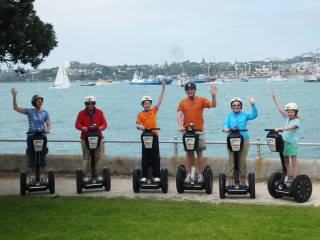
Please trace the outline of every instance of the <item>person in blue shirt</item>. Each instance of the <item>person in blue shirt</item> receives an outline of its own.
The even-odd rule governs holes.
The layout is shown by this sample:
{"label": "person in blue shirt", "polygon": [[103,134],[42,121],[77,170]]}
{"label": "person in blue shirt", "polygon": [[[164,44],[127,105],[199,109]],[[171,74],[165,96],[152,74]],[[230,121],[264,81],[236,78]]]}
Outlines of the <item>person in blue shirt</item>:
{"label": "person in blue shirt", "polygon": [[[243,112],[242,110],[243,102],[241,98],[235,97],[231,99],[230,104],[232,111],[226,115],[223,127],[223,131],[230,134],[230,129],[237,128],[241,130],[247,130],[247,121],[255,119],[259,115],[255,104],[255,100],[251,95],[248,99],[250,103],[252,108],[252,112]],[[245,181],[246,171],[246,159],[248,154],[249,144],[249,138],[248,131],[240,131],[244,141],[243,146],[239,154],[239,161],[240,183],[240,187],[245,187],[246,185]],[[229,187],[234,187],[234,154],[228,150],[229,157],[228,162],[227,179]]]}
{"label": "person in blue shirt", "polygon": [[298,176],[298,161],[297,157],[298,153],[298,148],[297,144],[298,140],[298,131],[301,127],[301,122],[298,115],[298,105],[295,103],[290,103],[286,104],[284,110],[281,106],[279,102],[276,98],[276,93],[272,90],[272,98],[274,102],[277,109],[280,113],[285,119],[285,126],[274,130],[279,131],[283,131],[282,135],[284,142],[284,159],[285,165],[287,169],[287,176],[285,176],[285,182],[289,181],[288,180],[288,175],[290,163],[290,156],[292,162],[294,173],[294,177]]}
{"label": "person in blue shirt", "polygon": [[[13,106],[14,110],[20,113],[27,115],[29,124],[28,133],[43,132],[48,133],[51,128],[51,124],[48,112],[42,109],[43,101],[43,97],[38,95],[34,95],[31,100],[31,104],[32,104],[34,108],[22,108],[18,106],[16,98],[17,92],[15,88],[12,88],[11,91],[13,98]],[[33,182],[34,180],[35,158],[34,150],[33,145],[31,134],[27,134],[27,151],[29,172],[32,176],[30,178],[30,182]],[[41,154],[40,165],[41,179],[45,179],[44,176],[46,169],[47,162],[46,161],[46,153]],[[44,144],[43,148],[46,149],[47,139],[45,138]]]}

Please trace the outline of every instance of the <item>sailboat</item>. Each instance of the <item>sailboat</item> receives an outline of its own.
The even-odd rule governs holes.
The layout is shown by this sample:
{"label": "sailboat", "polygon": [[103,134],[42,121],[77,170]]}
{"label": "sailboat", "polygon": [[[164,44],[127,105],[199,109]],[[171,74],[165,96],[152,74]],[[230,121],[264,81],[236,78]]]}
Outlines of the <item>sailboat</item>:
{"label": "sailboat", "polygon": [[65,61],[62,61],[60,66],[59,66],[57,74],[53,86],[49,87],[52,89],[66,89],[70,87],[70,82],[67,73],[68,64],[65,63]]}

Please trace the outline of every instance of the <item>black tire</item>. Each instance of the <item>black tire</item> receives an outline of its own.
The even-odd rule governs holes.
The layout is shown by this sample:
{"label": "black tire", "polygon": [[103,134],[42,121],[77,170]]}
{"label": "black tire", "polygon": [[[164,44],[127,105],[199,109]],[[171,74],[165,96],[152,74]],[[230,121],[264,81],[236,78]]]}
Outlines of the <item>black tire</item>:
{"label": "black tire", "polygon": [[77,169],[75,175],[76,173],[76,185],[77,193],[80,194],[83,192],[83,173],[81,169]]}
{"label": "black tire", "polygon": [[140,184],[141,174],[142,174],[140,169],[135,169],[133,172],[133,189],[134,193],[139,193],[140,191]]}
{"label": "black tire", "polygon": [[274,198],[281,198],[282,196],[275,191],[278,187],[281,181],[281,179],[283,175],[281,172],[275,172],[269,177],[268,182],[268,191],[270,195]]}
{"label": "black tire", "polygon": [[23,171],[21,171],[20,176],[20,195],[25,195],[27,188],[27,177],[25,172]]}
{"label": "black tire", "polygon": [[255,175],[254,173],[250,173],[248,174],[249,190],[250,198],[253,199],[255,199]]}
{"label": "black tire", "polygon": [[53,170],[49,170],[48,175],[48,186],[50,194],[54,194],[55,192],[55,175]]}
{"label": "black tire", "polygon": [[161,179],[161,188],[163,193],[167,193],[168,191],[168,172],[167,168],[163,168],[165,169],[161,169],[160,175]]}
{"label": "black tire", "polygon": [[184,181],[186,177],[186,172],[187,174],[185,167],[183,165],[179,165],[177,169],[176,180],[176,188],[178,193],[181,194],[184,192]]}
{"label": "black tire", "polygon": [[296,202],[301,203],[308,201],[311,196],[312,192],[312,183],[310,179],[307,175],[298,175],[293,181],[291,185],[291,192],[290,192]]}
{"label": "black tire", "polygon": [[102,172],[103,182],[103,186],[104,184],[105,191],[110,191],[111,187],[111,177],[110,172],[108,168],[104,168]]}
{"label": "black tire", "polygon": [[224,173],[220,173],[219,176],[219,191],[220,199],[224,199],[225,198],[226,188],[226,175]]}
{"label": "black tire", "polygon": [[208,166],[206,166],[203,173],[204,179],[204,186],[206,193],[206,194],[210,194],[212,193],[213,185],[213,176],[212,169]]}

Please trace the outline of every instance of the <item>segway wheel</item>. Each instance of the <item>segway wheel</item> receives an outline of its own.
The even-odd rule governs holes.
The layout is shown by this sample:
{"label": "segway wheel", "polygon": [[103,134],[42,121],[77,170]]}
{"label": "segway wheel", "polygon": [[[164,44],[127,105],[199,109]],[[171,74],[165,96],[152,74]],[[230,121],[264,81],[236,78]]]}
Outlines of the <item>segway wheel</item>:
{"label": "segway wheel", "polygon": [[108,168],[104,168],[102,172],[103,182],[103,186],[104,184],[105,191],[110,191],[111,187],[111,177],[110,172]]}
{"label": "segway wheel", "polygon": [[77,193],[80,194],[83,192],[83,173],[81,169],[77,169],[76,172],[76,185]]}
{"label": "segway wheel", "polygon": [[308,201],[311,196],[312,192],[312,183],[309,177],[305,175],[300,175],[295,178],[294,179],[291,185],[291,192],[290,192],[296,202],[301,203]]}
{"label": "segway wheel", "polygon": [[163,193],[167,193],[168,191],[168,171],[166,167],[165,169],[161,169],[160,175],[161,179],[161,188]]}
{"label": "segway wheel", "polygon": [[23,171],[21,171],[20,176],[20,193],[21,195],[25,195],[27,187],[26,185],[27,183],[27,177],[25,172]]}
{"label": "segway wheel", "polygon": [[135,169],[133,172],[133,189],[134,193],[139,193],[140,191],[140,182],[141,176],[142,174],[140,169]]}
{"label": "segway wheel", "polygon": [[255,175],[254,173],[250,173],[248,174],[249,190],[250,198],[253,199],[255,199]]}
{"label": "segway wheel", "polygon": [[185,181],[187,171],[186,170],[184,166],[183,165],[179,165],[177,169],[176,180],[176,188],[178,193],[181,194],[184,192],[184,179]]}
{"label": "segway wheel", "polygon": [[280,172],[275,172],[269,177],[268,182],[268,191],[270,195],[274,198],[281,198],[282,196],[275,191],[278,187],[279,183],[280,185],[281,179],[283,174]]}
{"label": "segway wheel", "polygon": [[219,191],[220,199],[224,199],[225,198],[226,188],[226,175],[224,173],[220,173],[219,176]]}
{"label": "segway wheel", "polygon": [[54,194],[55,192],[55,175],[53,170],[49,170],[48,175],[48,186],[50,193],[50,194]]}
{"label": "segway wheel", "polygon": [[212,193],[213,185],[213,176],[212,169],[208,166],[206,167],[205,168],[203,173],[204,179],[204,186],[206,193],[206,194],[210,194]]}

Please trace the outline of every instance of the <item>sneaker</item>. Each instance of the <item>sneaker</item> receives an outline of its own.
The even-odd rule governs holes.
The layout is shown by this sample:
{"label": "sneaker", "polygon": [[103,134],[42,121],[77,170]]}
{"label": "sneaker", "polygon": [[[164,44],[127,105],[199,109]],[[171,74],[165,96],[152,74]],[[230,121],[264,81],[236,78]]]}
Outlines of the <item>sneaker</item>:
{"label": "sneaker", "polygon": [[227,188],[234,188],[235,186],[233,182],[229,182],[227,186],[229,187]]}
{"label": "sneaker", "polygon": [[44,185],[47,184],[47,178],[43,175],[41,175],[40,178],[40,183]]}
{"label": "sneaker", "polygon": [[241,189],[245,189],[246,188],[246,184],[244,183],[240,183],[239,188]]}
{"label": "sneaker", "polygon": [[199,183],[203,183],[204,182],[204,178],[203,175],[198,175],[197,182]]}
{"label": "sneaker", "polygon": [[34,185],[35,183],[35,177],[34,176],[30,176],[29,179],[29,185]]}
{"label": "sneaker", "polygon": [[159,183],[160,182],[160,178],[156,177],[151,180],[155,183]]}
{"label": "sneaker", "polygon": [[284,184],[286,184],[288,181],[288,176],[285,176],[284,180]]}
{"label": "sneaker", "polygon": [[103,181],[103,177],[102,176],[98,176],[97,178],[97,182],[102,182]]}
{"label": "sneaker", "polygon": [[192,180],[191,175],[192,174],[188,174],[185,180],[185,183],[190,184]]}
{"label": "sneaker", "polygon": [[144,177],[143,176],[140,180],[141,183],[146,183],[147,181],[148,180]]}

